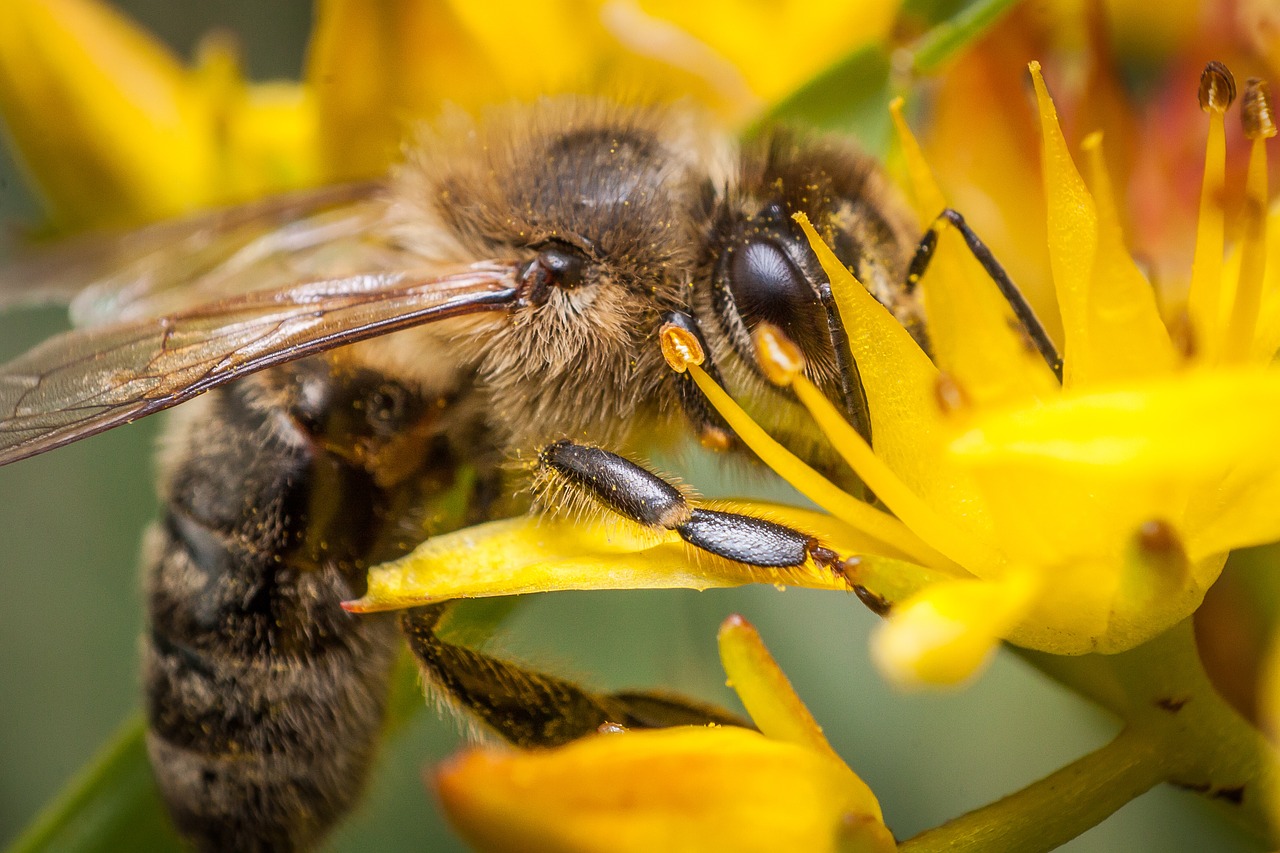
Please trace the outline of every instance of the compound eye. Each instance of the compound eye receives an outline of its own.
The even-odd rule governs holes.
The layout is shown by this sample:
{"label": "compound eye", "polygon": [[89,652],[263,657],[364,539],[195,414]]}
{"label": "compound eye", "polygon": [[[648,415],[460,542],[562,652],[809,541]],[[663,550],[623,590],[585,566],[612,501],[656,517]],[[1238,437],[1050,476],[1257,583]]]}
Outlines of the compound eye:
{"label": "compound eye", "polygon": [[757,238],[747,242],[732,254],[728,271],[728,283],[737,311],[750,330],[764,320],[779,327],[794,340],[807,338],[822,320],[818,298],[802,271],[776,241],[766,238]]}
{"label": "compound eye", "polygon": [[539,306],[546,303],[552,288],[571,289],[583,283],[587,260],[579,251],[562,243],[554,242],[542,245],[537,256],[522,269],[520,278],[525,297],[529,302]]}

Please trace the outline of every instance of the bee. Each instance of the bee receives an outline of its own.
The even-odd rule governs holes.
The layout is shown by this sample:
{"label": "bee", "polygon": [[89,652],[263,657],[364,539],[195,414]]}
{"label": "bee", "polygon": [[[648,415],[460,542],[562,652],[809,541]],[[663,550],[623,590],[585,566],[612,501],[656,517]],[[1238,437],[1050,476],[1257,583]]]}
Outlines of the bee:
{"label": "bee", "polygon": [[527,510],[533,493],[578,495],[640,524],[677,531],[697,550],[772,569],[811,563],[837,570],[837,557],[801,530],[692,506],[682,492],[627,458],[690,434],[716,450],[745,455],[732,431],[704,402],[689,379],[668,369],[657,344],[659,330],[672,322],[702,340],[710,371],[774,431],[818,465],[826,465],[789,393],[770,384],[755,363],[751,334],[762,322],[776,325],[802,349],[809,374],[869,439],[871,422],[828,281],[792,216],[804,212],[866,288],[923,342],[925,320],[911,287],[931,251],[876,165],[846,141],[775,132],[740,146],[687,107],[629,106],[589,99],[553,99],[491,112],[482,123],[451,116],[414,139],[402,163],[383,181],[319,190],[151,227],[113,240],[87,239],[12,266],[2,279],[33,292],[70,294],[75,328],[0,366],[0,465],[56,448],[180,403],[160,450],[161,517],[146,536],[145,702],[152,767],[175,824],[203,850],[311,849],[356,800],[376,746],[399,627],[431,688],[517,746],[555,746],[609,724],[639,727],[737,721],[721,710],[661,692],[602,693],[443,641],[436,630],[448,605],[355,617],[339,605],[363,594],[366,570],[438,532]]}

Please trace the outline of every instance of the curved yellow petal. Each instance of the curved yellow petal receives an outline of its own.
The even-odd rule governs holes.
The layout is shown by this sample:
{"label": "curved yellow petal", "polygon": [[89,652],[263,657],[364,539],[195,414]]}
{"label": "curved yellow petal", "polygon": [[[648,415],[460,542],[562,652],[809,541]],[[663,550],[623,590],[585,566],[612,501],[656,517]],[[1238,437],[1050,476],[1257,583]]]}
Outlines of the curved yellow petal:
{"label": "curved yellow petal", "polygon": [[211,111],[177,59],[155,40],[109,7],[93,0],[10,0],[0,5],[0,111],[22,161],[42,193],[57,224],[62,227],[117,226],[178,215],[208,203],[216,196],[217,159]]}
{"label": "curved yellow petal", "polygon": [[1030,574],[1016,573],[999,582],[960,580],[934,585],[896,608],[872,637],[871,654],[879,670],[890,680],[901,687],[940,686],[957,685],[974,676],[991,657],[1000,642],[1026,612],[1036,590],[1036,582]]}
{"label": "curved yellow petal", "polygon": [[1084,393],[1077,392],[1038,406],[1014,408],[975,418],[970,429],[958,435],[949,448],[956,459],[976,468],[1003,468],[1012,475],[1016,467],[1026,479],[1044,473],[1082,471],[1104,484],[1162,477],[1170,481],[1197,481],[1224,474],[1235,466],[1272,466],[1280,461],[1280,448],[1273,439],[1280,431],[1280,370],[1243,368],[1234,370],[1206,371]]}
{"label": "curved yellow petal", "polygon": [[[942,227],[931,265],[919,281],[929,322],[930,343],[938,365],[963,387],[970,400],[982,406],[1056,393],[1058,385],[1054,376],[1016,325],[1010,308],[991,279],[951,227]],[[932,225],[931,217],[940,213],[946,204],[920,148],[902,116],[900,105],[893,105],[891,110],[919,208],[926,213],[925,226]]]}
{"label": "curved yellow petal", "polygon": [[[1062,341],[1061,326],[1050,273],[1039,152],[1040,141],[1033,113],[1020,107],[1026,97],[1024,80],[1009,71],[1021,62],[1030,37],[1026,34],[1008,38],[1016,28],[1004,25],[1002,37],[985,39],[981,49],[964,51],[937,83],[938,89],[930,98],[926,156],[955,209],[962,212],[1023,292],[1054,339]],[[937,207],[926,215],[933,217],[938,211]]]}
{"label": "curved yellow petal", "polygon": [[481,851],[597,851],[615,853],[662,851],[685,852],[803,850],[836,853],[842,843],[861,842],[866,850],[889,852],[896,848],[891,835],[877,817],[880,808],[864,786],[850,787],[850,769],[826,754],[737,728],[677,728],[596,735],[557,749],[523,752],[468,751],[439,768],[433,781],[448,816],[468,843]]}
{"label": "curved yellow petal", "polygon": [[838,758],[819,726],[793,688],[789,680],[765,647],[756,629],[740,615],[730,616],[721,626],[718,635],[720,658],[728,679],[728,685],[734,689],[756,726],[768,737],[802,746]]}
{"label": "curved yellow petal", "polygon": [[1092,134],[1083,143],[1089,166],[1091,191],[1096,204],[1098,234],[1094,264],[1088,287],[1085,341],[1089,344],[1077,354],[1075,381],[1097,382],[1168,373],[1178,362],[1170,337],[1160,316],[1153,289],[1127,251],[1102,150],[1101,134]]}
{"label": "curved yellow petal", "polygon": [[223,177],[220,184],[221,198],[215,199],[215,203],[247,200],[275,193],[321,185],[332,177],[322,168],[317,106],[308,88],[292,83],[263,83],[246,86],[240,93],[224,120]]}
{"label": "curved yellow petal", "polygon": [[315,96],[322,133],[320,137],[321,156],[328,179],[339,180],[373,176],[385,172],[414,121],[434,115],[447,98],[468,106],[494,97],[497,93],[487,57],[458,18],[451,3],[435,0],[318,0],[305,77]]}
{"label": "curved yellow petal", "polygon": [[1064,329],[1064,382],[1069,387],[1077,381],[1076,372],[1090,344],[1088,336],[1088,293],[1097,244],[1097,216],[1093,200],[1075,166],[1057,118],[1056,110],[1045,85],[1038,61],[1030,65],[1039,110],[1042,139],[1042,167],[1047,210],[1050,261]]}
{"label": "curved yellow petal", "polygon": [[828,276],[867,398],[872,422],[875,454],[913,491],[937,511],[967,518],[981,530],[985,514],[975,488],[944,459],[943,442],[953,429],[936,401],[941,374],[901,324],[860,284],[819,237],[807,220],[801,217],[797,219]]}
{"label": "curved yellow petal", "polygon": [[697,4],[672,0],[639,0],[637,5],[650,15],[670,22],[709,47],[740,71],[752,92],[765,104],[776,102],[860,46],[882,41],[889,34],[900,4],[894,0],[797,0],[749,5],[733,0],[713,0]]}
{"label": "curved yellow petal", "polygon": [[[849,584],[832,571],[809,564],[793,569],[763,569],[714,557],[684,543],[676,533],[652,531],[619,519],[521,517],[483,524],[431,538],[403,558],[370,569],[366,596],[348,605],[355,612],[395,609],[446,599],[495,596],[574,589],[708,588],[760,583],[849,591]],[[788,522],[843,554],[853,554],[848,529],[820,513],[753,502],[715,502],[714,508]],[[879,559],[862,557],[863,573]],[[887,561],[896,567],[909,564]]]}

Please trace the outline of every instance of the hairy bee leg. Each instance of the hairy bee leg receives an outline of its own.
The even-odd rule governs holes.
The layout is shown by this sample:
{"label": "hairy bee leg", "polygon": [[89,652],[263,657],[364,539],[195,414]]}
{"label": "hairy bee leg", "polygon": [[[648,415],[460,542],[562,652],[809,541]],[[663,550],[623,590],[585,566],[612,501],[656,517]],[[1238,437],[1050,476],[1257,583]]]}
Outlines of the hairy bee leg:
{"label": "hairy bee leg", "polygon": [[551,469],[569,485],[589,495],[611,510],[641,525],[675,531],[688,543],[714,555],[761,568],[800,568],[810,559],[818,565],[839,572],[840,562],[835,553],[823,547],[812,537],[782,525],[753,517],[692,506],[678,489],[642,467],[608,451],[562,440],[545,447],[540,455],[540,464]]}
{"label": "hairy bee leg", "polygon": [[921,239],[909,266],[906,286],[909,293],[913,290],[927,269],[935,252],[940,229],[948,225],[957,229],[971,252],[995,284],[1038,351],[1061,383],[1063,376],[1063,360],[1052,340],[1020,289],[1012,280],[991,251],[969,226],[960,213],[948,207],[939,214]]}
{"label": "hairy bee leg", "polygon": [[663,692],[625,691],[609,694],[595,694],[572,682],[532,670],[442,639],[436,630],[450,605],[446,603],[415,608],[400,614],[400,624],[427,683],[462,710],[476,717],[508,742],[523,748],[558,746],[608,727],[648,728],[715,723],[723,725],[749,726],[741,719],[717,707]]}

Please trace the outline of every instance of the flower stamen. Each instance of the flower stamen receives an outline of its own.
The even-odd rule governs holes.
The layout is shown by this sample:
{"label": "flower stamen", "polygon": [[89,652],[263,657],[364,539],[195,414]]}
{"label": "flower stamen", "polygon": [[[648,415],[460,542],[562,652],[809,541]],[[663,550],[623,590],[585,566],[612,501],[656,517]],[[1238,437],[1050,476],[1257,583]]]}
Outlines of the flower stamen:
{"label": "flower stamen", "polygon": [[1225,214],[1223,203],[1226,152],[1224,115],[1236,96],[1235,81],[1229,70],[1221,62],[1210,61],[1201,75],[1199,94],[1200,107],[1209,115],[1209,127],[1188,306],[1193,336],[1206,360],[1212,361],[1216,357],[1219,345],[1218,320],[1225,239]]}
{"label": "flower stamen", "polygon": [[1239,363],[1249,358],[1256,333],[1264,279],[1267,249],[1266,214],[1268,199],[1266,140],[1276,135],[1276,126],[1270,100],[1269,88],[1264,80],[1252,78],[1247,81],[1242,103],[1242,123],[1245,135],[1252,143],[1246,182],[1246,195],[1239,276],[1225,337],[1223,357],[1227,363]]}
{"label": "flower stamen", "polygon": [[[883,547],[884,555],[913,561],[920,565],[954,571],[955,564],[926,543],[897,518],[858,500],[806,464],[765,431],[697,364],[691,361],[680,361],[707,399],[743,442],[768,466],[806,497]],[[663,339],[693,335],[673,325],[667,325],[661,332]],[[664,353],[678,353],[683,347],[669,345],[664,347]]]}
{"label": "flower stamen", "polygon": [[[766,375],[773,381],[790,387],[826,436],[830,444],[868,487],[912,530],[926,542],[964,566],[981,570],[999,565],[1002,561],[999,556],[938,514],[901,480],[883,460],[877,457],[868,443],[848,422],[830,401],[797,367],[798,349],[774,327],[763,323],[755,333],[757,359]],[[795,352],[787,365],[775,360],[778,354]]]}

